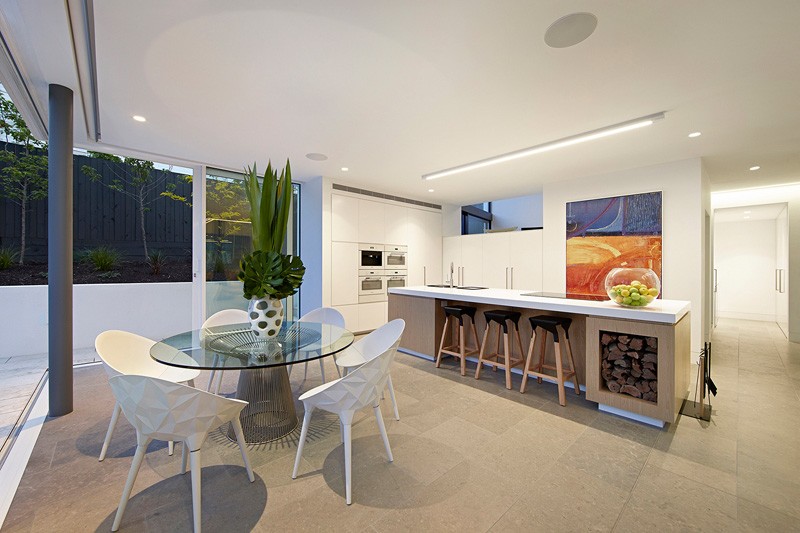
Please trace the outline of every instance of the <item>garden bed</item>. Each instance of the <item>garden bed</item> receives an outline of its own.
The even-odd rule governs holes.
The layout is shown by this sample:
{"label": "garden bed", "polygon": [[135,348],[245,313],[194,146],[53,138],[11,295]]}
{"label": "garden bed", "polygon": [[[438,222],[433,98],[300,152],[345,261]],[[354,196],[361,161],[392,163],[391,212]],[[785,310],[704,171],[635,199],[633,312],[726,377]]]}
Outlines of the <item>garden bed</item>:
{"label": "garden bed", "polygon": [[[123,261],[114,269],[108,272],[97,271],[93,265],[85,262],[75,262],[73,266],[73,283],[79,284],[132,283],[185,282],[192,281],[192,268],[191,259],[170,259],[162,266],[160,274],[153,274],[150,265],[142,261]],[[23,265],[15,264],[4,270],[0,270],[0,286],[37,285],[47,285],[47,263],[30,262]]]}

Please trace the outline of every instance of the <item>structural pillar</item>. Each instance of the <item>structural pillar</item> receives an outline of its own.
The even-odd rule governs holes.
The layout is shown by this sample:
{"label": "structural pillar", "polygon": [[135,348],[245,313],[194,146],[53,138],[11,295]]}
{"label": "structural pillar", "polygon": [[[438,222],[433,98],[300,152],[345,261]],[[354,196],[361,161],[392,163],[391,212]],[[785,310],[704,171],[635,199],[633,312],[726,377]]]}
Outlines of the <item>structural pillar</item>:
{"label": "structural pillar", "polygon": [[49,416],[60,416],[72,412],[73,406],[73,201],[73,91],[69,88],[54,84],[49,84],[48,166],[48,292]]}

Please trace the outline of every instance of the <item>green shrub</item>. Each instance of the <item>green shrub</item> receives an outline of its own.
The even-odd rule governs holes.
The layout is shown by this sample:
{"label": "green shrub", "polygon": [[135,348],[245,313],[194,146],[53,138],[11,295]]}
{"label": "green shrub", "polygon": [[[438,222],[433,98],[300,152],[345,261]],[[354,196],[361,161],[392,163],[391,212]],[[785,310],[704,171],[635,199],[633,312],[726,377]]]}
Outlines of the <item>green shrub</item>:
{"label": "green shrub", "polygon": [[103,246],[88,250],[84,254],[84,260],[92,264],[97,271],[106,272],[113,270],[118,266],[120,259],[120,253],[112,248]]}
{"label": "green shrub", "polygon": [[0,270],[4,270],[10,268],[17,259],[19,254],[12,248],[8,247],[2,247],[0,250]]}
{"label": "green shrub", "polygon": [[159,275],[162,269],[166,262],[166,255],[160,250],[151,250],[148,255],[148,263],[151,268],[151,275]]}

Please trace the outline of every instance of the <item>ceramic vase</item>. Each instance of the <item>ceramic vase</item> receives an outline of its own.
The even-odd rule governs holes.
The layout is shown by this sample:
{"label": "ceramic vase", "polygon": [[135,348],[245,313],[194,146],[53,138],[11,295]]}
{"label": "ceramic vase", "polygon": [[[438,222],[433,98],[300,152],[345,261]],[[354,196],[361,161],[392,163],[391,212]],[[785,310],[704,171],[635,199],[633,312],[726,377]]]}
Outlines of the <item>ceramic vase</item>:
{"label": "ceramic vase", "polygon": [[282,300],[267,298],[254,298],[250,300],[248,307],[248,313],[251,329],[256,336],[265,339],[271,338],[276,336],[280,330],[283,323],[284,315],[284,311]]}

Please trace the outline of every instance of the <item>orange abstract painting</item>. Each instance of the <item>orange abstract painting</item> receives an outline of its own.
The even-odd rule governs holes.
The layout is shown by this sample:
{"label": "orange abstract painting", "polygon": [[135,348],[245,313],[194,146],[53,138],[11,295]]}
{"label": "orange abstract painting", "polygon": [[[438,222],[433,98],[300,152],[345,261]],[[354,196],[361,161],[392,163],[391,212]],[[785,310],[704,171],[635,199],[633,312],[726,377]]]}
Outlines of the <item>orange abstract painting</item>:
{"label": "orange abstract painting", "polygon": [[604,280],[610,270],[617,267],[644,267],[652,269],[661,278],[662,264],[661,202],[661,192],[649,193],[567,203],[566,293],[605,295]]}

